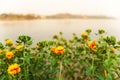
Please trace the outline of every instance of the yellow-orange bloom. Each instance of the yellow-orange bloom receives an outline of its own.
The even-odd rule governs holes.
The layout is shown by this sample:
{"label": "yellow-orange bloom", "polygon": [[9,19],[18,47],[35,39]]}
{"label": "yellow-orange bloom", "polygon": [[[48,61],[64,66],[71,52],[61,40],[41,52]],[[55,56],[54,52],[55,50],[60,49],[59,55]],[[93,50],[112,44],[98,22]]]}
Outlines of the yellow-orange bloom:
{"label": "yellow-orange bloom", "polygon": [[4,51],[0,49],[0,56],[1,54],[1,53]]}
{"label": "yellow-orange bloom", "polygon": [[4,49],[3,52],[5,52],[5,53],[9,51],[6,49]]}
{"label": "yellow-orange bloom", "polygon": [[2,53],[3,52],[0,48],[0,53]]}
{"label": "yellow-orange bloom", "polygon": [[23,45],[19,45],[15,48],[20,51],[23,49]]}
{"label": "yellow-orange bloom", "polygon": [[83,32],[82,31],[81,36],[86,37],[88,36],[88,33],[87,32]]}
{"label": "yellow-orange bloom", "polygon": [[20,72],[21,70],[21,69],[18,64],[15,63],[15,64],[10,65],[7,70],[9,74],[14,75]]}
{"label": "yellow-orange bloom", "polygon": [[94,50],[95,49],[97,44],[96,40],[92,41],[89,43],[89,45],[90,49]]}
{"label": "yellow-orange bloom", "polygon": [[108,71],[106,70],[104,70],[103,73],[106,77],[108,73]]}
{"label": "yellow-orange bloom", "polygon": [[57,39],[58,37],[55,33],[53,36],[54,39]]}
{"label": "yellow-orange bloom", "polygon": [[35,47],[38,49],[42,48],[42,46],[38,45]]}
{"label": "yellow-orange bloom", "polygon": [[107,39],[107,36],[103,36],[103,39]]}
{"label": "yellow-orange bloom", "polygon": [[8,52],[10,51],[6,52],[6,58],[10,59],[14,57],[14,53],[12,52]]}
{"label": "yellow-orange bloom", "polygon": [[60,46],[59,46],[55,48],[55,53],[58,54],[63,54],[65,51],[64,47]]}
{"label": "yellow-orange bloom", "polygon": [[88,40],[86,39],[84,39],[84,43],[87,43]]}
{"label": "yellow-orange bloom", "polygon": [[115,48],[111,48],[111,52],[115,53],[113,52],[115,52]]}
{"label": "yellow-orange bloom", "polygon": [[13,44],[13,41],[11,39],[7,39],[6,42],[6,44]]}
{"label": "yellow-orange bloom", "polygon": [[53,52],[55,52],[56,47],[52,47],[51,50]]}
{"label": "yellow-orange bloom", "polygon": [[16,46],[12,45],[11,48],[14,49],[15,47]]}

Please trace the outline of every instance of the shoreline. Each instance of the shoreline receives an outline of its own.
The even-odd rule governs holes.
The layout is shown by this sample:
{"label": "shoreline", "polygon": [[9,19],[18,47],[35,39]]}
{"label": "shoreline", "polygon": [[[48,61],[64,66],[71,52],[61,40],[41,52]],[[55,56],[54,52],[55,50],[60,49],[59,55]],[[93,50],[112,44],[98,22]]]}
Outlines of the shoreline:
{"label": "shoreline", "polygon": [[95,19],[98,20],[102,19],[107,20],[115,20],[117,19],[109,18],[50,18],[46,19],[0,19],[0,21],[25,21],[38,20],[72,20],[70,19],[79,20],[91,20]]}

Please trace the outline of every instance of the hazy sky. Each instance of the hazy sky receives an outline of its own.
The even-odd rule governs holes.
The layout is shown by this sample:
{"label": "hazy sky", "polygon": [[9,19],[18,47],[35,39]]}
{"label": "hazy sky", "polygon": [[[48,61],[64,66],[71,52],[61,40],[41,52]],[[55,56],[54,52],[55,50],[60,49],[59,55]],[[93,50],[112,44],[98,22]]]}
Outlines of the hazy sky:
{"label": "hazy sky", "polygon": [[120,18],[120,0],[0,0],[0,13],[28,13],[43,14],[44,15],[48,14],[63,13],[67,13],[67,12],[75,14],[82,14],[99,15],[105,15],[118,17],[119,16]]}

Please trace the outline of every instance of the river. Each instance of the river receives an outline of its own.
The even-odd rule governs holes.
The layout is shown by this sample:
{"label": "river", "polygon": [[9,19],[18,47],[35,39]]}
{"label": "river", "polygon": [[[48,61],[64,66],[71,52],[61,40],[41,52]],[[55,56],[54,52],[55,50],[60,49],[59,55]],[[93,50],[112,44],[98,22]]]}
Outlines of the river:
{"label": "river", "polygon": [[[27,35],[31,36],[34,41],[36,42],[42,40],[48,40],[52,39],[53,34],[58,34],[59,32],[63,32],[65,37],[70,39],[72,37],[72,33],[76,33],[79,37],[81,33],[82,32],[87,29],[92,29],[94,34],[94,32],[97,32],[98,29],[102,29],[106,30],[106,31],[108,35],[112,35],[117,37],[117,39],[120,39],[120,21],[116,19],[117,20],[107,19],[47,19],[45,20],[32,20],[16,21],[0,21],[0,42],[4,42],[3,41],[8,38],[15,40],[16,40],[19,35]],[[93,37],[95,35],[93,34],[92,34]]]}

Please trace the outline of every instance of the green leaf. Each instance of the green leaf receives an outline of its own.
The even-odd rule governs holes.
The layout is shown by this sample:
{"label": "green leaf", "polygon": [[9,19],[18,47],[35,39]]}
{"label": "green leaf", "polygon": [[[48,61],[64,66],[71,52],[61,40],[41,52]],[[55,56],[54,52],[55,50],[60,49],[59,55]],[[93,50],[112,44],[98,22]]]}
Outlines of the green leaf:
{"label": "green leaf", "polygon": [[101,34],[105,33],[105,30],[101,29],[100,30],[99,28],[98,33]]}
{"label": "green leaf", "polygon": [[104,80],[104,78],[101,74],[97,74],[96,76],[97,80]]}
{"label": "green leaf", "polygon": [[61,78],[57,78],[54,80],[64,80]]}
{"label": "green leaf", "polygon": [[93,76],[92,73],[95,68],[92,66],[88,68],[87,67],[86,74],[86,75],[91,76]]}
{"label": "green leaf", "polygon": [[70,61],[65,59],[64,61],[68,66],[70,63]]}
{"label": "green leaf", "polygon": [[106,77],[107,80],[113,80],[111,75],[109,73]]}
{"label": "green leaf", "polygon": [[26,42],[31,40],[31,37],[26,35],[22,35],[18,37],[18,41],[19,40],[23,42],[26,43]]}
{"label": "green leaf", "polygon": [[32,41],[27,41],[26,45],[27,44],[28,45],[32,45]]}
{"label": "green leaf", "polygon": [[0,41],[0,49],[3,49],[4,47],[2,43]]}
{"label": "green leaf", "polygon": [[6,76],[1,76],[1,80],[5,80]]}
{"label": "green leaf", "polygon": [[25,57],[25,62],[26,60],[27,64],[30,64],[30,59],[34,56],[31,55],[29,55]]}
{"label": "green leaf", "polygon": [[53,62],[51,63],[53,66],[57,64],[58,60],[55,59],[51,61]]}

